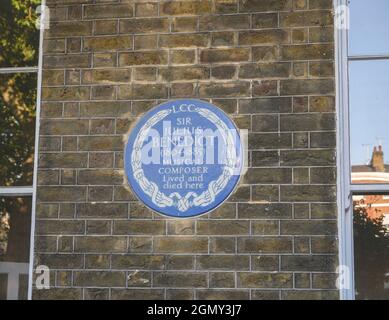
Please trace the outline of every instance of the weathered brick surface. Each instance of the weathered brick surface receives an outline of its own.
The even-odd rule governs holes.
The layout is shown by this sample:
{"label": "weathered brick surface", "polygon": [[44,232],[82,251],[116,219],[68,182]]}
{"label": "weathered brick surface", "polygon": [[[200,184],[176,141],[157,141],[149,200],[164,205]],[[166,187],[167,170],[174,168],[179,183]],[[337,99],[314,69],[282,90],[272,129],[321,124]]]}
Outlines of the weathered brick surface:
{"label": "weathered brick surface", "polygon": [[[35,265],[44,264],[51,268],[51,290],[33,290],[33,299],[335,299],[339,297],[335,284],[338,248],[337,237],[334,70],[334,54],[332,0],[181,0],[63,1],[47,0],[51,10],[51,28],[45,32],[43,64],[43,82],[39,150],[38,191],[35,236]],[[160,102],[180,97],[204,99],[217,105],[230,115],[240,128],[248,129],[249,167],[239,186],[230,199],[215,211],[196,219],[180,220],[166,219],[144,207],[125,185],[123,166],[124,136],[139,116]]]}

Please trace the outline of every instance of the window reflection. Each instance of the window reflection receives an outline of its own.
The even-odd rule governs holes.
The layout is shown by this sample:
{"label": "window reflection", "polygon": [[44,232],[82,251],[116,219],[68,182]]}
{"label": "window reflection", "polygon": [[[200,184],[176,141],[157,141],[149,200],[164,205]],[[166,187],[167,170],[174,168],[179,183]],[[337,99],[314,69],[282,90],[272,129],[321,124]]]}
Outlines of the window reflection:
{"label": "window reflection", "polygon": [[17,74],[0,74],[0,126],[1,130],[0,135],[0,186],[25,186],[32,185],[34,148],[35,132],[35,120],[37,85],[37,75],[34,73],[21,73]]}
{"label": "window reflection", "polygon": [[381,183],[389,184],[389,164],[386,164],[384,157],[383,147],[381,145],[374,147],[370,161],[364,165],[356,165],[352,166],[352,183],[357,184],[383,184]]}
{"label": "window reflection", "polygon": [[35,11],[36,7],[40,4],[41,0],[1,0],[0,21],[0,68],[9,67],[17,67],[36,66],[38,63],[39,31],[35,25],[37,17]]}
{"label": "window reflection", "polygon": [[[37,92],[37,73],[16,73],[15,67],[37,67],[39,50],[39,31],[36,26],[37,18],[36,9],[42,0],[2,0],[0,6],[0,67],[2,74],[0,74],[0,186],[15,191],[14,186],[32,186],[35,133],[35,119]],[[31,210],[31,197],[15,196],[13,197],[0,197],[0,299],[27,299],[28,270],[30,246]]]}
{"label": "window reflection", "polygon": [[389,8],[389,0],[349,0],[350,16],[349,47],[349,53],[351,56],[358,55],[380,55],[389,54],[389,43],[388,38],[389,22],[388,18]]}
{"label": "window reflection", "polygon": [[375,299],[389,299],[389,197],[382,195],[367,195],[365,196],[354,196],[353,200],[354,204],[354,243],[356,299],[370,300]]}
{"label": "window reflection", "polygon": [[31,197],[2,197],[0,200],[0,299],[27,299],[27,289],[30,245],[31,211]]}
{"label": "window reflection", "polygon": [[[372,61],[354,61],[350,63],[349,74],[350,72],[350,123],[352,179],[352,183],[376,184],[385,183],[389,184],[389,149],[385,148],[389,145],[389,131],[387,125],[387,120],[389,117],[389,96],[388,92],[389,84],[389,60],[377,60]],[[387,151],[387,157],[385,157],[385,151]]]}

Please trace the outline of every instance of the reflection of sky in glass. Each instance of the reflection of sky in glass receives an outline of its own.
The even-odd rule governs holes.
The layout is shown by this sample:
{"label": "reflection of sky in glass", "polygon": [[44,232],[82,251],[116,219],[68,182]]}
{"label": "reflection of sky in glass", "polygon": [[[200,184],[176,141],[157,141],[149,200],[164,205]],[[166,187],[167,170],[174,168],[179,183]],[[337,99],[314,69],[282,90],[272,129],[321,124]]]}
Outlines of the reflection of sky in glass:
{"label": "reflection of sky in glass", "polygon": [[349,55],[370,55],[389,54],[389,0],[350,0],[350,21],[349,44]]}
{"label": "reflection of sky in glass", "polygon": [[[385,163],[389,163],[389,60],[373,60],[371,61],[356,61],[350,62],[349,72],[350,74],[350,97],[351,153],[351,165],[364,164],[370,159],[373,146],[380,142],[382,143],[385,157]],[[367,145],[370,147],[369,154]]]}
{"label": "reflection of sky in glass", "polygon": [[[368,164],[374,146],[382,143],[385,155],[385,162],[389,164],[389,60],[377,60],[373,61],[356,61],[350,62],[350,107],[351,129],[351,164]],[[349,55],[372,55],[389,54],[389,0],[349,0],[350,12]]]}

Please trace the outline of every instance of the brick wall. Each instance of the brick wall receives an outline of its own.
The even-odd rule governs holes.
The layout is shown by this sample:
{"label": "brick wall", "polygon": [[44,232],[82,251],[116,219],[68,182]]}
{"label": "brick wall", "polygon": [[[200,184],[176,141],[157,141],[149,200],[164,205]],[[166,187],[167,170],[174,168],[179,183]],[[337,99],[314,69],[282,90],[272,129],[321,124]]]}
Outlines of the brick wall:
{"label": "brick wall", "polygon": [[[332,0],[234,0],[160,1],[47,0],[51,13],[51,28],[45,33],[43,85],[39,150],[38,197],[35,237],[35,265],[44,264],[51,268],[51,290],[34,290],[32,298],[111,299],[229,299],[338,299],[338,292],[335,286],[337,259],[335,128]],[[146,209],[125,187],[123,171],[124,136],[138,116],[162,101],[180,97],[204,99],[217,105],[229,114],[240,128],[249,129],[250,167],[235,193],[216,211],[196,219],[177,220],[167,219]]]}

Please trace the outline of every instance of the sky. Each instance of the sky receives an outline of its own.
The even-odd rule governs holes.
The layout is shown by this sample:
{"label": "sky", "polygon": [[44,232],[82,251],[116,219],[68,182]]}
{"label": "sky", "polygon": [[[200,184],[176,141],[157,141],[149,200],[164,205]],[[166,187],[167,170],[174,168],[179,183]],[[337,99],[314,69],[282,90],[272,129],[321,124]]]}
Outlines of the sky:
{"label": "sky", "polygon": [[[370,159],[374,145],[383,144],[385,163],[389,163],[389,60],[373,60],[371,61],[351,61],[349,67],[350,112],[351,144],[351,165],[366,164]],[[350,21],[349,44],[349,55],[378,55],[385,54],[389,56],[389,0],[350,0]]]}

